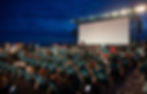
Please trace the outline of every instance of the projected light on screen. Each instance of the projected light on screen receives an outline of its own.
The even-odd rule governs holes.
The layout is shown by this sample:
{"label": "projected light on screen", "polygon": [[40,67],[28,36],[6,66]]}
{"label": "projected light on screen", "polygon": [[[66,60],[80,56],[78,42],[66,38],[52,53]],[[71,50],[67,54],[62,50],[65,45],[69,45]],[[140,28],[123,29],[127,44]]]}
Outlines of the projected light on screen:
{"label": "projected light on screen", "polygon": [[129,36],[130,30],[130,22],[129,18],[125,17],[126,18],[122,17],[124,18],[118,18],[106,20],[93,22],[88,23],[84,24],[80,24],[79,29],[79,33],[78,42],[79,44],[84,42],[85,43],[91,45],[95,44],[108,45],[125,45],[129,44],[130,40]]}

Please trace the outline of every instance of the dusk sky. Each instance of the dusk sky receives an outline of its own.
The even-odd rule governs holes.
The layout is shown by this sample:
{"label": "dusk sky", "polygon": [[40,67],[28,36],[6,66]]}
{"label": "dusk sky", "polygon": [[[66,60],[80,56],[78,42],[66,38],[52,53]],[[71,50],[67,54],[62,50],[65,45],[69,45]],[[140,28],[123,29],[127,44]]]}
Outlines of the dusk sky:
{"label": "dusk sky", "polygon": [[[69,41],[68,42],[74,41],[74,37],[70,36],[73,29],[76,28],[76,25],[71,23],[70,20],[82,17],[86,17],[92,15],[100,15],[98,14],[109,12],[114,10],[129,7],[127,8],[132,7],[138,4],[141,4],[147,2],[147,0],[0,0],[0,33],[1,37],[4,36],[0,40],[7,41],[12,40],[8,38],[4,38],[8,35],[6,32],[47,32],[51,36],[46,36],[46,40],[48,38],[55,42],[58,40],[56,37],[60,36],[61,38],[60,34],[64,37],[63,41],[68,39]],[[141,16],[143,23],[143,36],[146,37],[147,33],[147,12],[146,14],[142,14]],[[55,32],[59,34],[55,34],[54,39],[50,32]],[[18,38],[18,42],[19,40],[23,39]],[[37,39],[33,38],[32,41]],[[10,36],[13,38],[16,36]],[[43,38],[42,41],[44,41]]]}

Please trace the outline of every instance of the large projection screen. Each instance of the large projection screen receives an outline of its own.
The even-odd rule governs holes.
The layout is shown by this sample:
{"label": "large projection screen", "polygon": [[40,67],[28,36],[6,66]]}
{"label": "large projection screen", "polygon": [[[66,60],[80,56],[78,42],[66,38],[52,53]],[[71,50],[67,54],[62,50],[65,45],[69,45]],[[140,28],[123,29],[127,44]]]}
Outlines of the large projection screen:
{"label": "large projection screen", "polygon": [[87,23],[83,23],[79,25],[78,38],[78,44],[83,43],[87,44],[88,45],[99,45],[97,44],[102,45],[128,45],[130,41],[130,19],[128,17],[124,17],[122,18],[110,19],[106,20],[96,21]]}

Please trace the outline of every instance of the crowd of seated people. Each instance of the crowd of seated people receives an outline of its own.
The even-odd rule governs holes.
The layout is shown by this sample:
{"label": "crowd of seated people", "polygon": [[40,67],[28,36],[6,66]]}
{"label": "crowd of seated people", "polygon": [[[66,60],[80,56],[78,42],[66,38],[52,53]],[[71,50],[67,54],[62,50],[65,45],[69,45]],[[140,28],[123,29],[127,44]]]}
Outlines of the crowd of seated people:
{"label": "crowd of seated people", "polygon": [[[131,45],[127,47],[105,46],[97,46],[75,45],[70,46],[62,45],[60,46],[56,44],[52,46],[48,47],[42,47],[38,45],[26,45],[19,43],[11,45],[7,43],[0,47],[0,94],[115,94],[123,85],[129,75],[136,69],[140,70],[140,74],[141,73],[147,76],[147,60],[146,45],[135,46]],[[127,93],[122,93],[125,94]]]}

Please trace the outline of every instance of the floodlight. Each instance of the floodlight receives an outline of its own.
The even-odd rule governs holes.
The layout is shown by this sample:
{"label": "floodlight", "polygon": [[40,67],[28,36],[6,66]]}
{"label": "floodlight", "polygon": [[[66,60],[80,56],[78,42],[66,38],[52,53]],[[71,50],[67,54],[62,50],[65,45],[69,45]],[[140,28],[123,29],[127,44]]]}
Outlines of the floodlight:
{"label": "floodlight", "polygon": [[120,12],[121,17],[122,16],[125,16],[129,14],[130,14],[131,10],[129,9],[122,9]]}
{"label": "floodlight", "polygon": [[145,5],[139,5],[135,7],[134,10],[135,12],[139,14],[143,13],[147,10],[147,6]]}
{"label": "floodlight", "polygon": [[112,17],[116,17],[119,16],[119,11],[116,11],[112,12]]}

